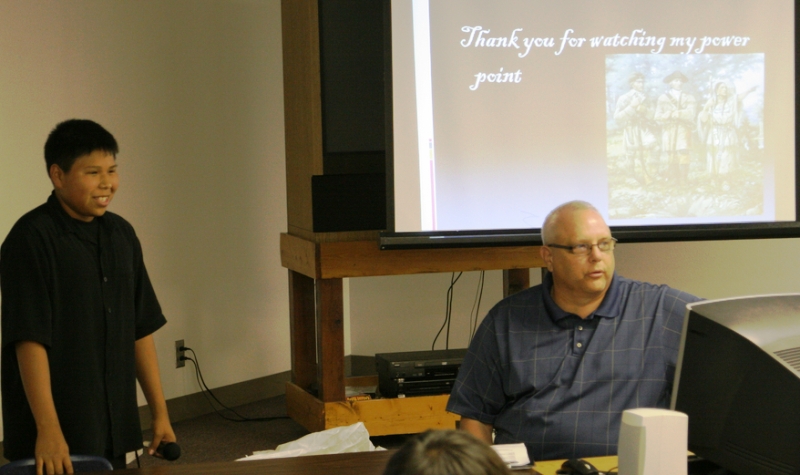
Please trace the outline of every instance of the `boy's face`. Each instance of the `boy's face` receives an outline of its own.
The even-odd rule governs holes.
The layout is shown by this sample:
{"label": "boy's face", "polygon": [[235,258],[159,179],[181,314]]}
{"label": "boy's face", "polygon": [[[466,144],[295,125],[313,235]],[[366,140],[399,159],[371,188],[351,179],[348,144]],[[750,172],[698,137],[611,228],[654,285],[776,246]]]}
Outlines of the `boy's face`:
{"label": "boy's face", "polygon": [[56,196],[64,209],[71,217],[86,222],[90,222],[96,217],[104,214],[118,187],[119,183],[115,156],[99,149],[89,154],[76,159],[69,172],[65,172],[57,165],[52,165],[49,170],[51,180],[54,186]]}

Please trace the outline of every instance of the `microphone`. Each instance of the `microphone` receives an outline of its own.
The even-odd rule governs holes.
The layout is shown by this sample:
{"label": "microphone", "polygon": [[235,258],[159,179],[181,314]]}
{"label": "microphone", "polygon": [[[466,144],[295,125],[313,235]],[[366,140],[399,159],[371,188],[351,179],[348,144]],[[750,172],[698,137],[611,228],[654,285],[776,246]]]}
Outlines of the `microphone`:
{"label": "microphone", "polygon": [[173,461],[178,459],[181,455],[181,451],[180,447],[177,443],[173,442],[166,442],[162,441],[156,449],[156,453],[160,455],[165,459],[169,461]]}

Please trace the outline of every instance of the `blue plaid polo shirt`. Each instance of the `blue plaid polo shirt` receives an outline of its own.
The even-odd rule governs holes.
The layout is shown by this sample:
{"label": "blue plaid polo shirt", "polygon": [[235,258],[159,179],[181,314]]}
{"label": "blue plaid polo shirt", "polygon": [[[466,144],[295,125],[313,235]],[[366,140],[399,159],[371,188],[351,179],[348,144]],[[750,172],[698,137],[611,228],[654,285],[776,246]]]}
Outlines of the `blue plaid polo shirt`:
{"label": "blue plaid polo shirt", "polygon": [[447,406],[448,411],[492,425],[495,429],[495,444],[525,442],[531,457],[537,460],[586,457],[616,454],[622,410],[640,407],[668,407],[687,304],[701,299],[669,287],[630,280],[615,274],[606,296],[597,310],[585,320],[561,310],[551,298],[552,277],[548,275],[543,284],[527,289],[502,300],[488,314],[479,327],[461,367]]}

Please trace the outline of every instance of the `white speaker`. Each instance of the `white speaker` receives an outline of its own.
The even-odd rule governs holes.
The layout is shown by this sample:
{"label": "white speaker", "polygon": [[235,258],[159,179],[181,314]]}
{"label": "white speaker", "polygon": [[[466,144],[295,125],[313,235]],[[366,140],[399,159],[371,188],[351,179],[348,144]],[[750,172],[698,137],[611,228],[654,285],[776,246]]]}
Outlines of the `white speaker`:
{"label": "white speaker", "polygon": [[683,413],[664,409],[640,408],[623,411],[618,446],[618,459],[619,475],[687,475],[688,437],[688,416]]}

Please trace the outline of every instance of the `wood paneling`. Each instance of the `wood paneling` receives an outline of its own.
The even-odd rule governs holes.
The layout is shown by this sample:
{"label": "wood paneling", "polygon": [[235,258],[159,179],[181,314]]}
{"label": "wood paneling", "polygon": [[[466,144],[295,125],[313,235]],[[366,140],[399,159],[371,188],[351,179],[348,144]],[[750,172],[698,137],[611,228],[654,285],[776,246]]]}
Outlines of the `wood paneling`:
{"label": "wood paneling", "polygon": [[317,340],[318,370],[317,380],[319,384],[319,397],[323,402],[340,401],[345,400],[344,367],[344,338],[343,315],[343,291],[341,279],[316,279]]}

